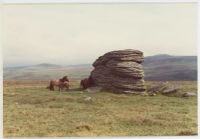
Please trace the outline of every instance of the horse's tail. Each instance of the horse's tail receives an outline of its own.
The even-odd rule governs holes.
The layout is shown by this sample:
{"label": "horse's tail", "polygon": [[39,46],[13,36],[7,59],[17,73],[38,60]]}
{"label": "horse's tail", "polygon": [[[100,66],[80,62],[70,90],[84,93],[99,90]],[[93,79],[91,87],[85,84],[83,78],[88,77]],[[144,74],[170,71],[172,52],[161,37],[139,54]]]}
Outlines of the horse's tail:
{"label": "horse's tail", "polygon": [[52,81],[50,81],[49,89],[52,90],[54,90],[54,86]]}

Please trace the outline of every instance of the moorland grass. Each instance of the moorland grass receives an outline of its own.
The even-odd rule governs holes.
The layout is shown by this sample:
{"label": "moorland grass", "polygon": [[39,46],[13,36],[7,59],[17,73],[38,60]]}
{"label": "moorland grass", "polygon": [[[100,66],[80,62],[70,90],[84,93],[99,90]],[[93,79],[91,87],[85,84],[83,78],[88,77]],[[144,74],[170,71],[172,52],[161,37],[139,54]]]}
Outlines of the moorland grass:
{"label": "moorland grass", "polygon": [[[178,95],[170,96],[164,96],[160,94],[153,96],[145,96],[122,94],[115,94],[106,92],[90,93],[78,89],[79,86],[78,81],[71,82],[71,90],[63,92],[54,91],[54,92],[44,89],[49,82],[41,81],[4,81],[3,114],[4,137],[42,137],[46,136],[51,137],[58,136],[56,137],[71,136],[153,136],[168,135],[172,136],[181,135],[197,135],[197,97],[191,97],[185,98]],[[197,92],[197,82],[191,81],[179,81],[170,83],[181,86],[180,93],[189,92]],[[159,82],[147,82],[147,85],[156,84]],[[87,100],[85,99],[91,96],[91,99]]]}

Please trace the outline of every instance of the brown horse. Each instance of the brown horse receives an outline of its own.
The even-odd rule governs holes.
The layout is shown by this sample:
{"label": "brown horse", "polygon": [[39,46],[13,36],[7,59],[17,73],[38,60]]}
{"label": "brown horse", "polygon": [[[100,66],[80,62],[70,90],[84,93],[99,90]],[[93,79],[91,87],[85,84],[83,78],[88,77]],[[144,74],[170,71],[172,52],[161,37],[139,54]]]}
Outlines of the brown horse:
{"label": "brown horse", "polygon": [[69,87],[69,83],[70,82],[66,81],[64,82],[59,85],[59,91],[62,91],[65,87],[68,91]]}
{"label": "brown horse", "polygon": [[54,86],[57,86],[59,89],[59,91],[63,90],[65,88],[69,89],[69,81],[67,76],[64,76],[64,77],[58,80],[51,80],[49,86],[46,88],[48,88],[52,91],[54,91]]}
{"label": "brown horse", "polygon": [[87,88],[92,86],[93,85],[93,81],[91,76],[88,78],[84,78],[86,79],[81,80],[80,84],[83,89],[87,89]]}

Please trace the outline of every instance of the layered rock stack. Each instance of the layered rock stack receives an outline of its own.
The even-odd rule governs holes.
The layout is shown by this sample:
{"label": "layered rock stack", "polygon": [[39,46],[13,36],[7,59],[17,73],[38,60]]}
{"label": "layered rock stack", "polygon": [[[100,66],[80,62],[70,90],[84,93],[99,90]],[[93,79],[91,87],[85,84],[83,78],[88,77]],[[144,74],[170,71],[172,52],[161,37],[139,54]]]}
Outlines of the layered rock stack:
{"label": "layered rock stack", "polygon": [[93,63],[94,69],[91,73],[90,77],[91,77],[93,81],[93,85],[96,86],[102,87],[103,89],[108,90],[113,92],[124,93],[130,93],[141,92],[145,90],[144,81],[143,77],[144,77],[143,67],[142,67],[141,63],[144,61],[143,52],[137,50],[127,49],[129,50],[124,50],[112,51],[107,53],[102,56],[101,56]]}

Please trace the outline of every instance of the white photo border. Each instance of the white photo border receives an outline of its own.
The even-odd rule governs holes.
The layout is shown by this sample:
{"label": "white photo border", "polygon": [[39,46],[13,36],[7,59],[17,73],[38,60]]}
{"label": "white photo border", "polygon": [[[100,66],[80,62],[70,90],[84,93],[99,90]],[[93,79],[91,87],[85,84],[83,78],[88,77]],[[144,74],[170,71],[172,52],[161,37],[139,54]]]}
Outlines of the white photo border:
{"label": "white photo border", "polygon": [[[2,14],[1,16],[2,10],[2,6],[5,4],[38,4],[45,3],[43,4],[56,3],[75,3],[79,4],[84,3],[97,3],[95,4],[102,3],[127,3],[173,3],[198,3],[198,15],[197,34],[197,53],[199,56],[200,50],[200,39],[199,35],[200,31],[200,2],[197,0],[0,0],[0,110],[0,138],[3,138],[3,59],[2,40],[3,42],[2,35]],[[179,138],[184,139],[197,139],[199,136],[200,130],[200,126],[199,122],[200,120],[199,118],[200,112],[198,109],[198,136],[150,136],[136,137],[138,136],[129,137],[130,138],[146,138],[151,139],[158,138],[175,139]],[[198,93],[198,108],[200,108],[199,100],[200,100],[199,94],[200,94],[199,88],[198,89],[197,87]],[[200,86],[200,81],[199,83],[200,75],[198,72],[198,78],[197,83],[198,87]],[[200,58],[198,55],[198,71],[200,68]],[[128,137],[115,137],[113,138],[124,138],[124,139]],[[87,138],[99,138],[97,137],[84,137]],[[44,137],[48,139],[53,138],[51,137]],[[103,137],[106,138],[112,138],[110,137]],[[55,137],[58,138],[62,138],[60,137]],[[79,138],[77,137],[72,137],[75,138]],[[34,138],[38,138],[40,137],[36,137]]]}

